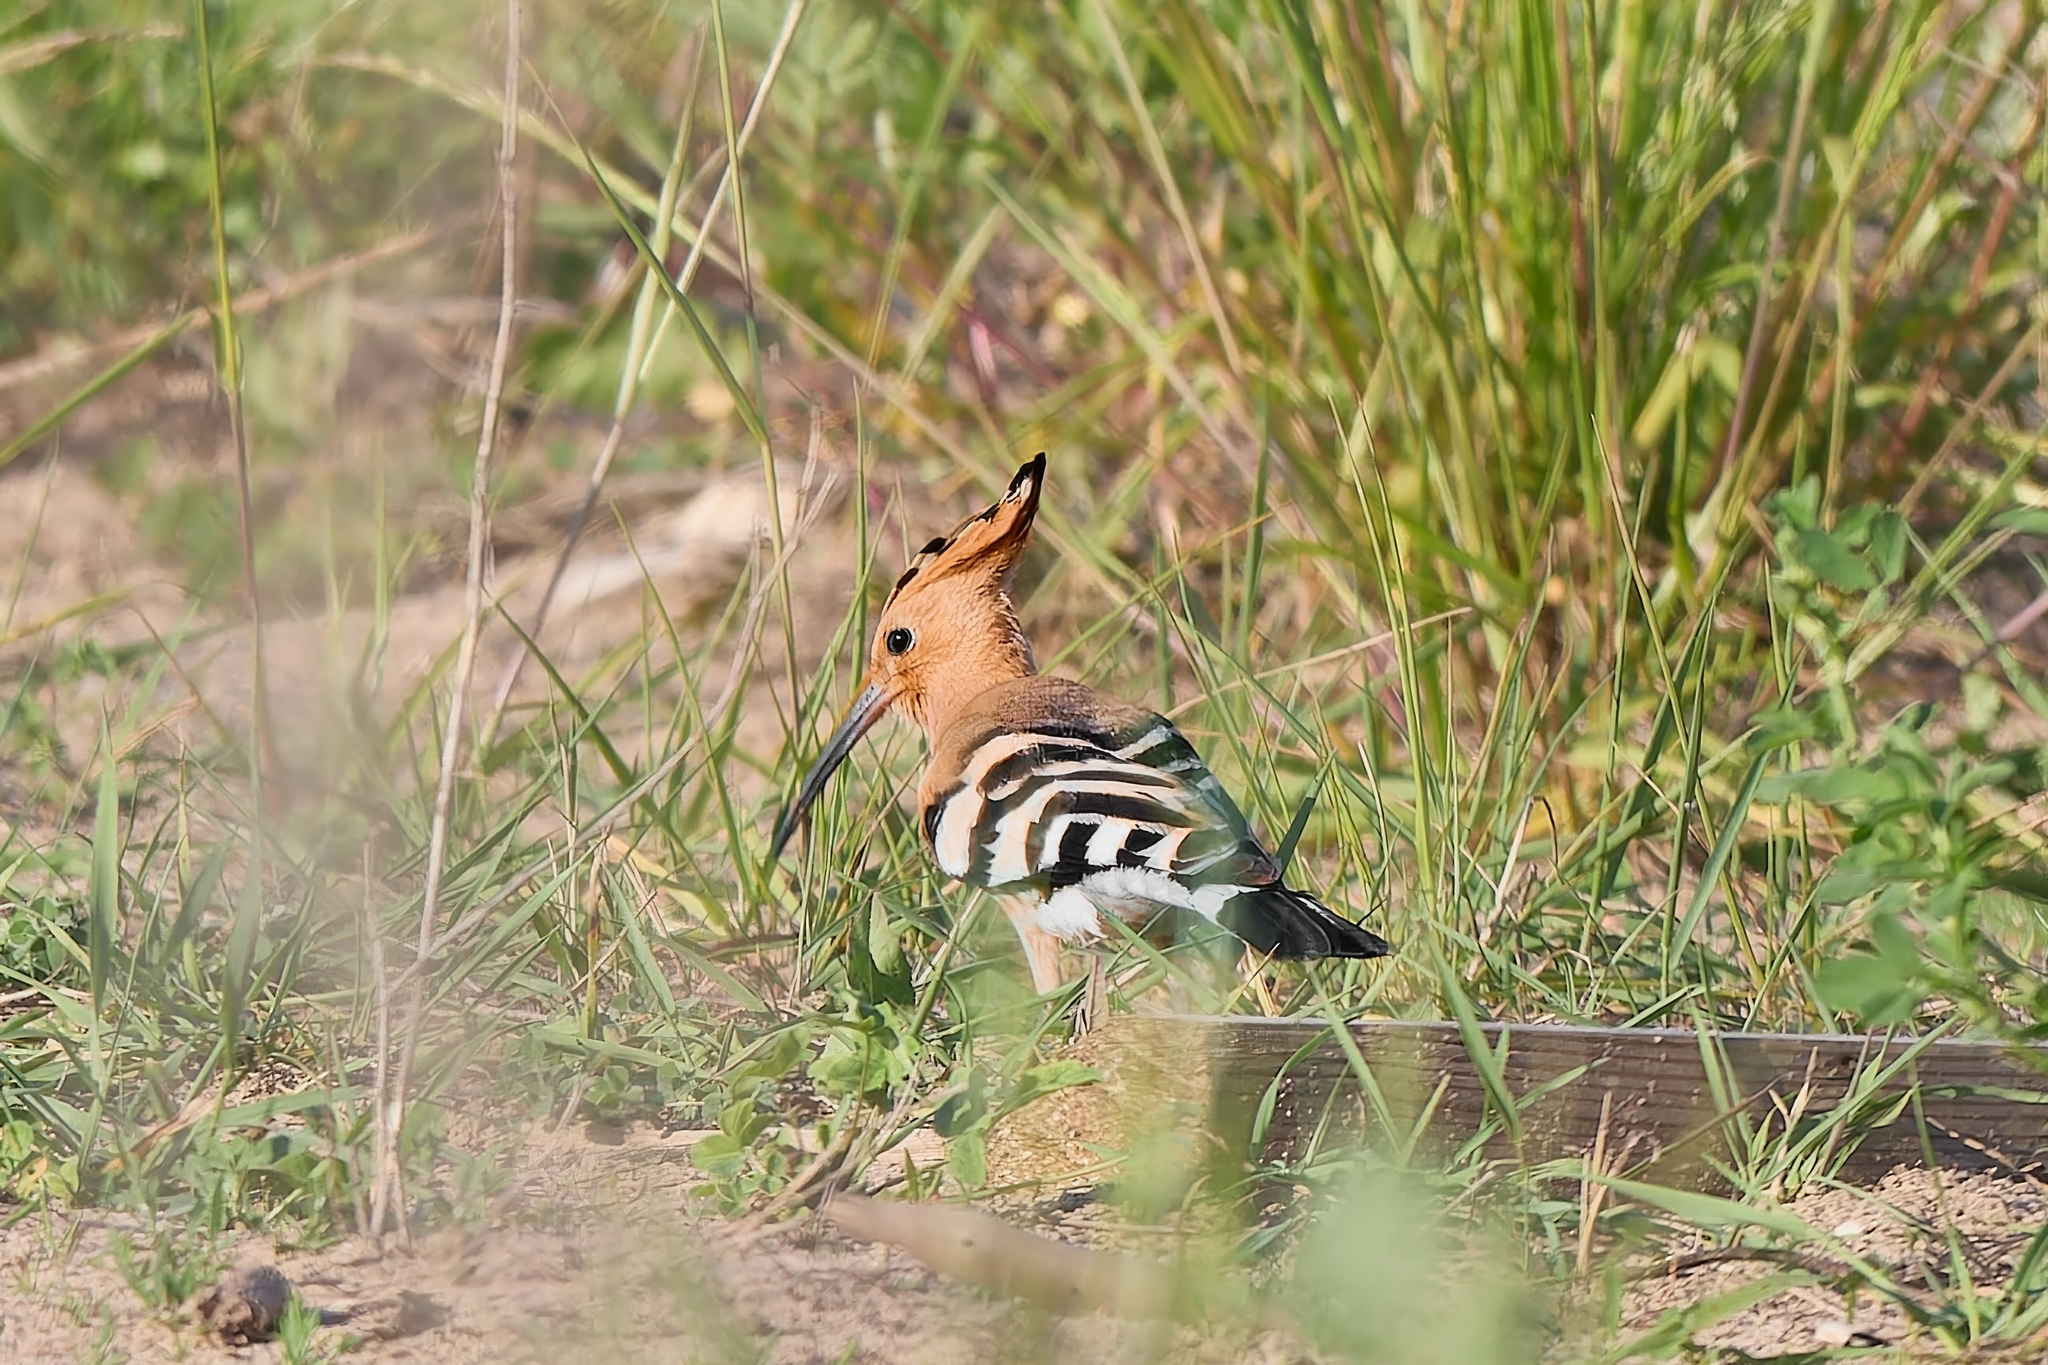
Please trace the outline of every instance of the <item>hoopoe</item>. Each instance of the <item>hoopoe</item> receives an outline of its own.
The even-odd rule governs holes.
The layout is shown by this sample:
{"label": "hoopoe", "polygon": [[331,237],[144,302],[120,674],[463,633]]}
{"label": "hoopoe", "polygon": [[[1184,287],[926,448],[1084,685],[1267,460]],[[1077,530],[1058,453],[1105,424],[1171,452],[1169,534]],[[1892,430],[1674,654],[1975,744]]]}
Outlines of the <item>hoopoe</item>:
{"label": "hoopoe", "polygon": [[1282,870],[1254,835],[1245,817],[1170,719],[1068,679],[1039,674],[1007,588],[1029,537],[1044,483],[1045,455],[1020,467],[1000,501],[923,547],[898,580],[879,617],[862,687],[780,820],[771,844],[771,862],[854,745],[893,705],[925,729],[931,757],[917,794],[923,832],[938,865],[947,875],[994,892],[1021,939],[1035,986],[1042,994],[1061,985],[1060,943],[1104,938],[1104,914],[1141,926],[1167,911],[1193,911],[1262,953],[1276,958],[1377,957],[1392,951],[1386,941],[1281,881]]}

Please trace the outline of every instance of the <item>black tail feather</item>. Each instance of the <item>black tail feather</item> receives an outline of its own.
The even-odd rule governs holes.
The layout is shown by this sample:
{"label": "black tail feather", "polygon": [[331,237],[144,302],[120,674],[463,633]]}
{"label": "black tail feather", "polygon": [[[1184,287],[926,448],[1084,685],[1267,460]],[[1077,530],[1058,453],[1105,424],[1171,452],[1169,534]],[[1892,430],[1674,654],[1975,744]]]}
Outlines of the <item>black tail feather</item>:
{"label": "black tail feather", "polygon": [[1389,955],[1393,947],[1378,935],[1338,915],[1308,894],[1276,884],[1264,887],[1248,888],[1225,903],[1217,917],[1220,924],[1259,952],[1282,959],[1371,958]]}

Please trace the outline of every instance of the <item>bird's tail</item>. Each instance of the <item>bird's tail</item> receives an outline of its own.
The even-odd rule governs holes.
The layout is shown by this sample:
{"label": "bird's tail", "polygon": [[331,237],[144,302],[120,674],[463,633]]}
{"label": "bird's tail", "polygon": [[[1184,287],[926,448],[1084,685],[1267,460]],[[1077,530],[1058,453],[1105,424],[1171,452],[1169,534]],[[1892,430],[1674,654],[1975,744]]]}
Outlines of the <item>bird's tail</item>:
{"label": "bird's tail", "polygon": [[1244,889],[1221,907],[1217,922],[1259,952],[1284,959],[1371,958],[1391,954],[1392,946],[1378,935],[1338,915],[1311,896],[1278,884]]}

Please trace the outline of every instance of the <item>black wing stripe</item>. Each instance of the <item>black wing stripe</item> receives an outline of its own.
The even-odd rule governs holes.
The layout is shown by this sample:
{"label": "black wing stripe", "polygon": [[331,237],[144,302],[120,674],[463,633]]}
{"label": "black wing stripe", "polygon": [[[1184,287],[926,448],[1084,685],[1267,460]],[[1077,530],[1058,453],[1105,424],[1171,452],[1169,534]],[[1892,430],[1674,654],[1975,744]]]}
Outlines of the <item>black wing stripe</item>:
{"label": "black wing stripe", "polygon": [[1041,767],[1000,786],[986,788],[991,804],[1005,808],[1028,801],[1046,786],[1095,786],[1111,784],[1130,789],[1147,791],[1156,796],[1184,790],[1187,784],[1169,775],[1127,764],[1104,762],[1073,762]]}
{"label": "black wing stripe", "polygon": [[1114,733],[1080,721],[1054,721],[989,736],[967,758],[958,786],[939,801],[942,811],[926,813],[928,836],[943,868],[979,886],[1069,885],[1090,871],[1119,867],[1153,869],[1189,884],[1226,877],[1259,877],[1266,860],[1244,817],[1177,728],[1156,714]]}
{"label": "black wing stripe", "polygon": [[1132,829],[1126,836],[1118,850],[1117,865],[1124,867],[1143,867],[1152,865],[1146,851],[1155,847],[1166,837],[1164,832],[1139,826]]}
{"label": "black wing stripe", "polygon": [[1170,776],[1124,764],[1078,762],[1058,764],[1036,770],[986,792],[991,803],[1006,809],[1028,802],[1047,787],[1115,785],[1136,790],[1145,790],[1162,799],[1171,801],[1176,793],[1184,792],[1189,785]]}
{"label": "black wing stripe", "polygon": [[1206,796],[1239,838],[1251,839],[1249,823],[1232,799],[1210,772],[1185,736],[1168,719],[1154,716],[1143,724],[1115,737],[1117,756],[1168,774],[1180,774]]}
{"label": "black wing stripe", "polygon": [[1056,890],[1079,881],[1089,867],[1088,848],[1097,829],[1097,822],[1075,819],[1067,824],[1058,848],[1058,860],[1050,871],[1049,880],[1051,887]]}
{"label": "black wing stripe", "polygon": [[1141,791],[1065,791],[1048,806],[1048,814],[1090,815],[1124,819],[1137,823],[1179,828],[1190,828],[1195,822],[1184,812],[1151,799]]}

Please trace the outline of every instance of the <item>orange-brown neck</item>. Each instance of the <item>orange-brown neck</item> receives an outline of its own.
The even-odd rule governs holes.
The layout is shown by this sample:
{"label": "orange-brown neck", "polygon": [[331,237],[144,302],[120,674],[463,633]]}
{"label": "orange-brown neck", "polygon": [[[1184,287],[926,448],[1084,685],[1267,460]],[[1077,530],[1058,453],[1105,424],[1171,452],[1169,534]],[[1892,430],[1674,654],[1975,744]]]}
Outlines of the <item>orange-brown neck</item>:
{"label": "orange-brown neck", "polygon": [[989,688],[1037,673],[1036,666],[1028,640],[1006,595],[995,594],[993,602],[984,598],[956,617],[952,628],[927,636],[926,652],[902,678],[901,708],[921,725],[933,745],[958,715]]}

